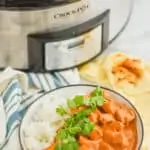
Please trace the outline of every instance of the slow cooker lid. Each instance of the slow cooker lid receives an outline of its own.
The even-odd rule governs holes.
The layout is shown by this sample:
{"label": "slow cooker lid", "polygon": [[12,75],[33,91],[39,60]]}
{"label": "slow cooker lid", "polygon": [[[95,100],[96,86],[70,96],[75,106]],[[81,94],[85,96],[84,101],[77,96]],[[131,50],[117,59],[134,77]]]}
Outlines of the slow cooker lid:
{"label": "slow cooker lid", "polygon": [[38,8],[43,7],[47,7],[51,6],[60,5],[68,3],[76,2],[77,1],[81,1],[79,0],[0,0],[0,7],[5,7],[3,8],[7,7],[5,8],[9,7],[8,8],[14,7],[19,8],[36,8],[36,7]]}

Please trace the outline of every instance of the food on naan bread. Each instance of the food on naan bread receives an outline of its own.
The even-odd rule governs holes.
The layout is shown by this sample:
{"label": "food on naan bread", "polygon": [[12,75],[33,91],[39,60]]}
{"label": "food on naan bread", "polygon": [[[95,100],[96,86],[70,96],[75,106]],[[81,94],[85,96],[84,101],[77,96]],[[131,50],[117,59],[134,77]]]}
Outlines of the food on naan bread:
{"label": "food on naan bread", "polygon": [[82,78],[86,80],[100,84],[107,87],[111,87],[116,90],[122,93],[122,92],[129,95],[135,95],[140,94],[146,92],[150,92],[150,66],[146,64],[140,59],[126,55],[126,54],[118,52],[105,56],[104,56],[98,60],[95,61],[91,63],[85,65],[79,68],[79,72]]}
{"label": "food on naan bread", "polygon": [[[126,81],[132,84],[136,84],[140,79],[142,76],[144,71],[144,67],[142,65],[140,60],[138,59],[132,59],[124,57],[121,61],[120,59],[120,64],[118,61],[118,64],[114,64],[114,66],[112,68],[112,72],[116,77],[118,82],[121,82],[125,80]],[[120,55],[121,57],[121,54]]]}
{"label": "food on naan bread", "polygon": [[142,60],[139,59],[134,57],[129,56],[123,53],[114,53],[109,55],[108,55],[105,61],[104,65],[105,71],[107,75],[107,79],[108,79],[112,87],[116,90],[121,91],[126,94],[129,95],[135,95],[150,91],[150,71],[146,70],[145,65]]}

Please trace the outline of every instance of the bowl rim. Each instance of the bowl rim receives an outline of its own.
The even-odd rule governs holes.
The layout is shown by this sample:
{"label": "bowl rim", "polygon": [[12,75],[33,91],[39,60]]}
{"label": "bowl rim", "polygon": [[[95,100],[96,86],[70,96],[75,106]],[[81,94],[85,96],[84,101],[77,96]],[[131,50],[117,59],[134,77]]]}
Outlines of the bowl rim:
{"label": "bowl rim", "polygon": [[24,115],[20,122],[18,134],[19,142],[20,146],[22,150],[26,150],[25,149],[23,146],[21,138],[21,128],[25,117],[28,112],[32,107],[35,103],[43,97],[49,94],[58,90],[64,89],[65,88],[83,86],[84,87],[99,87],[105,90],[107,90],[119,96],[125,100],[134,110],[139,120],[141,128],[141,138],[138,148],[138,150],[140,150],[142,146],[144,138],[144,127],[142,119],[140,114],[137,110],[135,106],[124,96],[118,92],[112,89],[108,88],[104,86],[97,85],[91,84],[70,84],[72,85],[67,85],[59,87],[56,88],[43,93],[43,94],[36,98],[34,102],[31,103]]}

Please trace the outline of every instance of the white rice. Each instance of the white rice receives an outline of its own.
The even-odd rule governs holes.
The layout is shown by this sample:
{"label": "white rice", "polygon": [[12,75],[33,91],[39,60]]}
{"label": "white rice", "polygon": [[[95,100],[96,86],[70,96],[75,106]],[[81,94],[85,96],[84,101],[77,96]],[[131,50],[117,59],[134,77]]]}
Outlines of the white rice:
{"label": "white rice", "polygon": [[50,97],[49,99],[45,100],[44,101],[44,102],[39,105],[31,116],[31,118],[27,125],[24,129],[23,131],[24,133],[24,142],[26,146],[27,150],[42,150],[51,145],[54,140],[57,131],[63,124],[63,117],[62,117],[56,113],[56,108],[60,105],[67,107],[66,99],[61,97]]}

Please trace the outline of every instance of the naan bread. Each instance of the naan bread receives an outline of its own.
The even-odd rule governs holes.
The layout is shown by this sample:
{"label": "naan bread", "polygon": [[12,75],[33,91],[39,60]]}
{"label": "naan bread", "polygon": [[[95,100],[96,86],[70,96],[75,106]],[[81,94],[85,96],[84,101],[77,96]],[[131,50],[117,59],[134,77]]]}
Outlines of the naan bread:
{"label": "naan bread", "polygon": [[102,57],[100,58],[102,59],[98,59],[81,67],[79,69],[79,73],[82,79],[83,78],[85,80],[99,84],[104,85],[102,86],[110,87],[110,84],[107,78],[107,76],[103,65],[105,61],[106,57],[104,56]]}
{"label": "naan bread", "polygon": [[[114,53],[107,56],[103,56],[99,59],[95,61],[85,65],[80,68],[79,69],[80,76],[84,79],[88,81],[100,84],[103,86],[110,87],[122,93],[134,96],[134,95],[141,94],[145,92],[149,92],[150,90],[150,64],[146,64],[141,61],[142,60],[127,55],[123,53]],[[126,66],[122,66],[122,65],[122,64]]]}
{"label": "naan bread", "polygon": [[[144,141],[143,146],[144,144],[148,146],[149,146],[149,148],[146,150],[150,150],[150,97],[150,93],[149,92],[147,93],[143,93],[143,94],[132,97],[131,98],[134,102],[134,104],[137,110],[140,114],[144,125]],[[148,143],[149,145],[147,145]]]}

